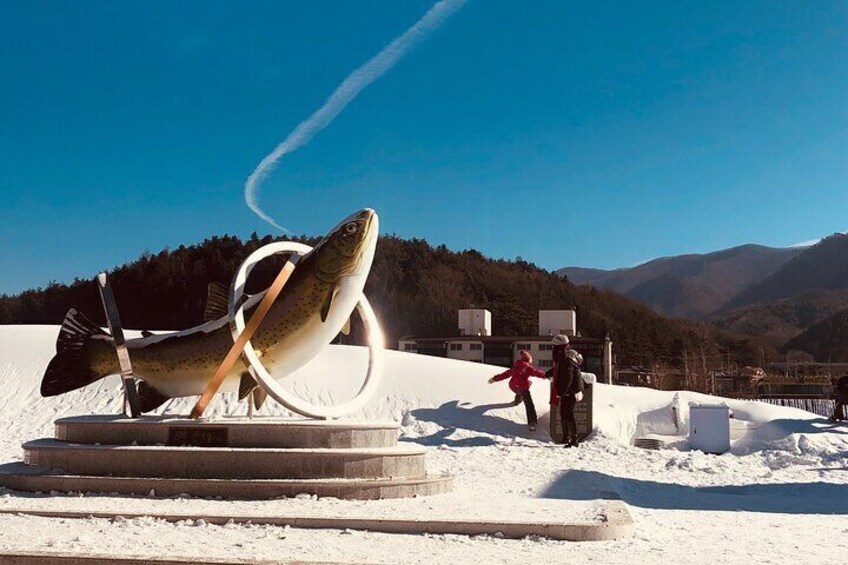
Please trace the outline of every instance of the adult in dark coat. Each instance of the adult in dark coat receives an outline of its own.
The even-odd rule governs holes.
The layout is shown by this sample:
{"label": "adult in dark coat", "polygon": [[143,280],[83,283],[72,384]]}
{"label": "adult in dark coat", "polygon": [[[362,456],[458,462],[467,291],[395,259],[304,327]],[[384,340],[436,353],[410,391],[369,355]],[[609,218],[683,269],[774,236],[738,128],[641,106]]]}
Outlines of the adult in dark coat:
{"label": "adult in dark coat", "polygon": [[836,421],[841,421],[845,420],[845,407],[848,402],[848,375],[844,375],[838,379],[834,387],[834,397],[835,401],[834,410],[831,420]]}
{"label": "adult in dark coat", "polygon": [[562,333],[552,337],[553,351],[553,366],[545,375],[554,379],[554,387],[559,398],[560,416],[562,420],[563,442],[566,447],[578,446],[579,441],[574,411],[576,403],[582,398],[584,387],[580,369],[583,359],[579,353],[571,349],[568,337]]}

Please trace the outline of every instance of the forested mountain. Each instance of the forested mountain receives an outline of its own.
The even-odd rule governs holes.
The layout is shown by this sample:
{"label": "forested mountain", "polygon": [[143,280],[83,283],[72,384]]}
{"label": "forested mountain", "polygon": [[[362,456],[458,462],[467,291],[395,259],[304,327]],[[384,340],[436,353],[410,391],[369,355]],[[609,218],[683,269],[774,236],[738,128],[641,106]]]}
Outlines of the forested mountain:
{"label": "forested mountain", "polygon": [[709,320],[718,328],[724,331],[738,335],[755,336],[775,347],[779,347],[811,326],[848,307],[848,289],[838,290],[809,292],[767,304],[759,304],[744,306],[712,316]]}
{"label": "forested mountain", "polygon": [[634,267],[609,271],[576,267],[569,267],[556,271],[577,284],[587,284],[615,291],[638,301],[667,316],[702,318],[722,308],[735,296],[749,286],[763,279],[803,252],[800,248],[781,249],[755,245],[745,245],[706,254],[690,254],[656,259]]}
{"label": "forested mountain", "polygon": [[848,234],[834,234],[809,248],[774,272],[741,292],[728,303],[728,308],[754,304],[767,304],[783,299],[817,291],[848,290]]}
{"label": "forested mountain", "polygon": [[[383,324],[389,346],[396,346],[396,340],[403,335],[432,336],[457,334],[457,309],[471,307],[487,308],[492,312],[494,333],[502,335],[534,334],[537,330],[537,310],[575,307],[578,315],[578,326],[584,336],[599,337],[612,336],[618,364],[649,364],[655,361],[678,366],[686,354],[706,358],[729,349],[740,363],[758,362],[769,352],[750,340],[734,340],[700,323],[666,319],[642,305],[609,291],[574,285],[565,278],[523,261],[491,260],[473,250],[454,252],[443,246],[435,247],[422,240],[405,240],[386,235],[380,239],[366,292]],[[259,246],[273,240],[269,237],[261,239],[255,235],[245,242],[233,236],[214,237],[198,244],[141,256],[138,260],[115,269],[110,275],[125,327],[138,329],[183,329],[201,322],[208,283],[214,281],[227,285],[241,261]],[[76,305],[98,322],[104,323],[101,304],[95,283],[79,279],[70,285],[51,283],[47,288],[27,291],[15,296],[0,296],[0,323],[60,323],[68,307]],[[270,284],[277,270],[274,259],[256,266],[247,290],[252,293]]]}
{"label": "forested mountain", "polygon": [[817,360],[826,362],[831,361],[843,361],[848,359],[848,308],[819,322],[786,343],[784,351],[798,350],[810,353]]}

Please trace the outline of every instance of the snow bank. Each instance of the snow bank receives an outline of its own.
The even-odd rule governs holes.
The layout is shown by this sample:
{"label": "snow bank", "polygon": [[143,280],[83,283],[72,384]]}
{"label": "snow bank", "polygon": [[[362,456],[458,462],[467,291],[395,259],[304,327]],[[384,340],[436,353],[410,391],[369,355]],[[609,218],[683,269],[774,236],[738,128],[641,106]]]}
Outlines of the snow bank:
{"label": "snow bank", "polygon": [[[596,436],[576,450],[550,444],[548,437],[548,384],[541,380],[531,389],[542,419],[535,435],[528,432],[522,406],[514,407],[506,383],[487,384],[486,380],[501,368],[388,351],[386,377],[371,405],[355,416],[400,421],[404,441],[429,446],[426,465],[431,472],[449,472],[455,477],[454,490],[446,495],[408,499],[373,501],[300,500],[240,501],[88,495],[21,495],[0,489],[0,511],[43,511],[212,512],[243,514],[251,512],[348,515],[446,517],[473,513],[492,518],[582,520],[597,516],[599,500],[623,498],[639,527],[633,539],[601,544],[575,544],[543,539],[505,540],[483,537],[384,534],[231,525],[168,524],[148,518],[129,520],[62,520],[0,514],[0,550],[163,555],[177,547],[193,558],[243,558],[247,542],[253,559],[277,559],[284,554],[315,562],[429,563],[508,563],[586,561],[621,564],[652,561],[712,563],[760,563],[767,555],[798,564],[827,562],[845,554],[845,516],[848,506],[848,431],[801,411],[748,402],[725,401],[751,432],[733,444],[733,453],[717,456],[694,451],[644,450],[630,445],[631,439],[654,433],[670,439],[687,430],[689,401],[722,402],[702,395],[598,385],[594,396]],[[114,377],[57,398],[43,399],[38,393],[42,373],[53,354],[57,326],[0,326],[0,429],[0,463],[21,458],[20,442],[53,434],[53,419],[69,415],[119,412],[122,400],[120,382]],[[313,402],[338,402],[355,393],[364,375],[365,351],[351,347],[333,347],[284,383]],[[246,407],[231,395],[218,395],[212,405],[212,414],[243,413]],[[172,400],[164,409],[185,415],[195,399]],[[286,413],[271,402],[261,413]],[[804,531],[802,543],[785,532]],[[674,447],[686,448],[683,438]]]}
{"label": "snow bank", "polygon": [[[404,437],[433,445],[463,445],[517,437],[547,439],[549,382],[539,379],[531,389],[540,418],[538,436],[527,432],[523,406],[511,406],[513,396],[504,382],[489,385],[486,380],[503,368],[386,350],[386,373],[373,401],[350,418],[387,419],[402,423]],[[803,411],[756,402],[717,398],[693,392],[674,392],[596,384],[594,398],[596,434],[629,446],[635,438],[654,434],[673,438],[687,435],[689,403],[726,403],[733,412],[741,438],[733,443],[732,454],[743,455],[765,450],[823,458],[838,456],[846,451],[845,434],[828,433],[834,426],[817,416]],[[44,369],[54,353],[58,326],[0,326],[0,422],[6,431],[0,440],[0,452],[5,460],[20,458],[20,442],[52,433],[52,420],[69,415],[120,412],[122,400],[120,381],[112,376],[84,389],[53,398],[41,398],[38,392]],[[284,381],[286,388],[317,404],[338,403],[351,397],[360,387],[364,374],[367,352],[363,347],[331,346],[312,362]],[[209,415],[243,414],[247,407],[231,394],[223,394],[213,402]],[[191,408],[194,397],[170,401],[160,411],[185,415]],[[287,411],[270,401],[261,413],[288,415]]]}

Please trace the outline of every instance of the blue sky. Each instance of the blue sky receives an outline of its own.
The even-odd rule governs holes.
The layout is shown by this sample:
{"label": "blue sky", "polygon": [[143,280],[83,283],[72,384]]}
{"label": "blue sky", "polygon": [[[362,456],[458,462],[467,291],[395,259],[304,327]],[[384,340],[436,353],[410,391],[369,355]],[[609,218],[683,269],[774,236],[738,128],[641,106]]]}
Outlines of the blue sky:
{"label": "blue sky", "polygon": [[[383,231],[508,258],[521,256],[549,269],[572,265],[603,267],[629,266],[658,256],[714,250],[750,242],[781,247],[848,229],[848,66],[848,2],[517,2],[472,0],[355,101],[308,145],[283,158],[259,191],[263,208],[295,233],[321,234],[350,212],[369,205],[380,213]],[[0,294],[90,275],[165,247],[194,243],[214,234],[278,233],[246,207],[242,185],[257,163],[325,100],[344,78],[422,16],[433,2],[400,2],[6,2],[0,24]]]}

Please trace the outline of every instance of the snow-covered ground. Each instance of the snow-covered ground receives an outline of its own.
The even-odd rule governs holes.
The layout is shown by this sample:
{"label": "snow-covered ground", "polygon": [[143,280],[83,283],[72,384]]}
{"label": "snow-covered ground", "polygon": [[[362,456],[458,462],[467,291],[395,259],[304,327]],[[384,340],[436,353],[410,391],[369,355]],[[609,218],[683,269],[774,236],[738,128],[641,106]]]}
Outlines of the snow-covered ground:
{"label": "snow-covered ground", "polygon": [[[500,368],[387,351],[387,374],[375,400],[355,418],[392,419],[402,424],[402,440],[429,446],[428,470],[456,475],[455,492],[439,496],[397,501],[279,500],[259,503],[99,496],[38,496],[0,491],[0,510],[33,508],[171,511],[315,513],[384,516],[523,518],[593,519],[599,500],[620,497],[627,503],[637,525],[634,538],[610,542],[572,543],[541,539],[512,540],[444,535],[395,535],[353,531],[303,530],[265,526],[217,526],[192,522],[173,524],[151,519],[51,519],[0,513],[0,549],[251,559],[291,559],[381,563],[495,563],[562,562],[571,559],[601,563],[666,562],[709,563],[819,563],[848,556],[848,426],[836,426],[809,413],[757,403],[727,400],[740,424],[731,452],[719,457],[689,450],[685,438],[689,401],[719,401],[700,395],[598,385],[595,390],[595,435],[576,450],[551,444],[547,435],[547,382],[534,384],[534,398],[541,417],[539,431],[531,435],[524,423],[523,408],[507,405],[512,398],[505,383],[485,383]],[[20,461],[22,441],[51,436],[53,419],[68,415],[118,412],[121,402],[119,383],[111,378],[57,398],[43,399],[37,394],[42,373],[53,353],[57,326],[0,326],[0,461]],[[315,402],[337,402],[353,394],[363,377],[365,353],[361,348],[334,346],[286,382],[296,393]],[[665,435],[673,448],[650,452],[630,446],[634,437]],[[244,412],[231,396],[223,396],[213,404],[213,414]],[[191,400],[175,400],[164,408],[168,412],[187,413]],[[262,412],[285,414],[275,406]]]}

